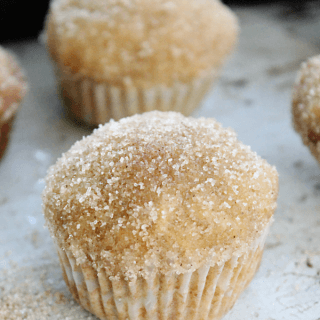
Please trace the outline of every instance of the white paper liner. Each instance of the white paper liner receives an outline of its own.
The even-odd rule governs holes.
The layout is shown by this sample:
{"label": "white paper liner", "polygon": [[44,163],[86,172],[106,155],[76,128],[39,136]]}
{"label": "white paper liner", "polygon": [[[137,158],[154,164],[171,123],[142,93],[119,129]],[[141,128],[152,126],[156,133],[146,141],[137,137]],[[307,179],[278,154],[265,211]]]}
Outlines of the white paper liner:
{"label": "white paper liner", "polygon": [[152,320],[186,319],[190,320],[205,319],[217,320],[222,318],[232,307],[241,293],[251,281],[260,264],[264,245],[271,221],[262,234],[252,245],[248,252],[238,257],[234,256],[220,265],[216,264],[211,267],[209,262],[193,272],[181,274],[172,273],[168,275],[158,274],[148,279],[138,278],[134,283],[130,283],[122,278],[109,278],[103,270],[99,272],[87,264],[77,265],[74,257],[70,252],[57,248],[65,281],[75,299],[86,309],[102,320],[118,319],[139,320],[145,319]]}
{"label": "white paper liner", "polygon": [[13,119],[18,109],[19,105],[19,103],[12,103],[0,117],[0,125],[1,125],[10,121]]}
{"label": "white paper liner", "polygon": [[59,94],[69,116],[81,122],[91,125],[103,124],[112,119],[116,120],[136,114],[154,110],[179,112],[185,115],[189,115],[198,107],[205,96],[211,88],[219,73],[218,69],[212,70],[207,76],[193,80],[189,84],[177,83],[170,87],[160,85],[148,89],[138,88],[130,85],[122,87],[113,86],[107,83],[100,83],[87,78],[82,78],[76,75],[69,74],[61,69],[56,65],[55,70]]}
{"label": "white paper liner", "polygon": [[18,109],[19,105],[18,103],[12,103],[10,107],[6,109],[6,111],[1,115],[0,116],[0,157],[1,159],[4,154],[6,149],[9,141],[9,138],[12,128],[16,113]]}

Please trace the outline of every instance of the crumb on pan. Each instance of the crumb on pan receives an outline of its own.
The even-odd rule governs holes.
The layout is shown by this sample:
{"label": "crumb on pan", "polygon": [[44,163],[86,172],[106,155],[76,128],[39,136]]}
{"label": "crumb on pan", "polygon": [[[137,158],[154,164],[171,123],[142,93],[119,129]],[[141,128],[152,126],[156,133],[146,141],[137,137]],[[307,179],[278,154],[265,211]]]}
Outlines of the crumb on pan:
{"label": "crumb on pan", "polygon": [[320,139],[320,56],[315,56],[302,64],[297,77],[293,90],[292,104],[293,122],[295,130],[301,135],[304,144],[308,146],[318,161],[320,161],[320,147],[319,143]]}
{"label": "crumb on pan", "polygon": [[114,85],[124,85],[137,84],[144,86],[159,84],[170,85],[176,81],[185,83],[220,66],[226,56],[235,45],[238,30],[236,16],[218,0],[211,0],[137,0],[131,1],[121,0],[53,0],[46,24],[47,36],[47,46],[53,60],[69,69],[71,73],[90,77],[98,81],[112,81]]}
{"label": "crumb on pan", "polygon": [[276,207],[278,180],[276,169],[239,141],[232,130],[223,128],[213,119],[197,119],[184,117],[177,113],[150,112],[106,124],[98,129],[91,135],[78,142],[51,167],[46,178],[46,187],[43,194],[43,207],[49,230],[60,247],[71,250],[80,264],[89,261],[98,269],[102,266],[111,277],[122,271],[127,277],[144,276],[155,269],[165,273],[171,270],[181,273],[197,268],[208,259],[221,264],[232,255],[245,253],[252,242],[259,237],[270,220]]}
{"label": "crumb on pan", "polygon": [[[9,269],[4,269],[0,268],[0,319],[5,320],[93,320],[93,316],[82,309],[79,305],[75,303],[65,286],[61,287],[62,279],[58,262],[56,258],[48,264],[43,264],[36,267],[19,266],[19,264],[11,263]],[[55,273],[58,269],[58,274]]]}

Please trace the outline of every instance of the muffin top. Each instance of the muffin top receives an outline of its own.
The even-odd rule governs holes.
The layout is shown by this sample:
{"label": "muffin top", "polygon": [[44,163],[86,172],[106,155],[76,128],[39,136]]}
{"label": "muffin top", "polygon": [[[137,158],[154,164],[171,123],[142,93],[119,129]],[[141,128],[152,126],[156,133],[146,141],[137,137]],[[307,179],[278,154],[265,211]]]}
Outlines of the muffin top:
{"label": "muffin top", "polygon": [[207,262],[222,263],[232,256],[245,253],[255,239],[260,236],[271,219],[276,206],[278,183],[277,170],[239,141],[232,130],[223,128],[213,119],[201,119],[187,118],[174,112],[163,113],[155,111],[127,118],[101,126],[91,135],[78,142],[49,169],[43,196],[43,208],[48,227],[59,246],[72,251],[79,263],[91,262],[97,270],[103,266],[110,277],[122,273],[127,277],[146,276],[153,271],[182,273],[196,268]]}
{"label": "muffin top", "polygon": [[5,121],[8,116],[16,109],[19,103],[25,94],[27,86],[25,81],[24,76],[15,60],[7,51],[0,47],[0,122]]}
{"label": "muffin top", "polygon": [[115,85],[137,85],[147,87],[157,84],[170,85],[176,82],[187,83],[195,77],[202,77],[218,67],[234,46],[237,34],[237,23],[235,15],[218,0],[83,0],[53,0],[47,20],[47,39],[48,49],[53,59],[71,73],[92,78],[98,81],[109,81]]}
{"label": "muffin top", "polygon": [[304,143],[308,145],[312,144],[316,145],[319,140],[320,142],[320,56],[316,56],[309,59],[308,61],[303,63],[299,72],[294,86],[292,104],[295,129],[301,133]]}

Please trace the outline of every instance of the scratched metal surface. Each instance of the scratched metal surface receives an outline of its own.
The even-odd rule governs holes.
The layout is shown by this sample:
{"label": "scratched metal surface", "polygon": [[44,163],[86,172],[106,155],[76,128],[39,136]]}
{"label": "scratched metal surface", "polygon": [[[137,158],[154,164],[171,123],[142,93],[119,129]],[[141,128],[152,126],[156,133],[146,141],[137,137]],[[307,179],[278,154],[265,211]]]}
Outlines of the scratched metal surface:
{"label": "scratched metal surface", "polygon": [[[301,61],[319,52],[320,10],[312,8],[312,14],[303,16],[285,15],[281,7],[263,7],[236,9],[241,25],[241,34],[238,48],[226,65],[220,80],[204,104],[194,115],[198,116],[215,117],[224,125],[234,128],[240,139],[277,168],[280,176],[280,192],[277,210],[260,269],[250,286],[242,295],[225,320],[289,320],[293,319],[310,320],[320,320],[320,168],[291,126],[290,99],[292,85]],[[47,230],[43,228],[44,220],[41,213],[41,192],[44,186],[43,179],[48,167],[77,140],[91,131],[77,127],[65,119],[61,106],[56,94],[53,73],[44,48],[36,42],[26,42],[6,46],[18,56],[29,77],[30,91],[18,115],[7,154],[0,164],[0,271],[0,280],[5,278],[3,269],[18,270],[16,266],[26,267],[18,271],[20,281],[29,276],[35,284],[39,281],[39,291],[44,290],[43,280],[67,296],[68,292],[63,282],[56,255]],[[57,305],[58,313],[66,309],[74,311],[74,316],[89,320],[90,314],[81,310],[71,303]],[[46,279],[38,279],[38,274],[47,270]],[[61,319],[57,314],[46,319]],[[6,286],[17,285],[8,282]]]}

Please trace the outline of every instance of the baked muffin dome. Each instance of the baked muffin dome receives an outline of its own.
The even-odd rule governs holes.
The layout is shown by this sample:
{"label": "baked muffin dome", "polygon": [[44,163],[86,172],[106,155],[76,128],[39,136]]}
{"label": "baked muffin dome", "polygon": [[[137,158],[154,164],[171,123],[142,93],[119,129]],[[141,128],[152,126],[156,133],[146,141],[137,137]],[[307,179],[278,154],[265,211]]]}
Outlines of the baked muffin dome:
{"label": "baked muffin dome", "polygon": [[43,194],[43,207],[48,226],[59,247],[71,251],[79,263],[90,262],[97,269],[103,266],[110,277],[121,273],[128,277],[145,276],[152,271],[165,273],[173,270],[178,273],[194,270],[209,260],[211,264],[222,263],[234,255],[241,256],[262,233],[270,221],[275,208],[278,189],[277,171],[239,141],[232,130],[223,128],[213,119],[197,119],[184,117],[177,113],[150,112],[106,124],[98,129],[91,135],[78,142],[51,167],[46,178],[46,187]]}
{"label": "baked muffin dome", "polygon": [[69,68],[70,73],[88,77],[97,81],[109,81],[115,85],[131,84],[146,87],[157,84],[170,85],[177,81],[185,83],[208,72],[219,66],[235,44],[238,29],[235,15],[218,0],[136,0],[132,1],[114,0],[53,0],[47,20],[47,39],[48,49],[53,60],[59,64]]}
{"label": "baked muffin dome", "polygon": [[9,139],[9,135],[11,131],[15,115],[22,99],[26,93],[27,89],[26,81],[24,75],[14,57],[4,49],[0,45],[0,158],[2,157],[6,149]]}
{"label": "baked muffin dome", "polygon": [[314,155],[318,162],[320,162],[320,147],[319,143],[320,139],[320,56],[315,56],[302,64],[295,83],[293,91],[292,104],[293,122],[295,130],[301,135],[304,144],[309,147],[310,151]]}
{"label": "baked muffin dome", "polygon": [[10,107],[13,105],[18,105],[21,100],[24,96],[26,92],[26,82],[23,74],[20,68],[14,58],[4,49],[0,46],[0,116]]}

